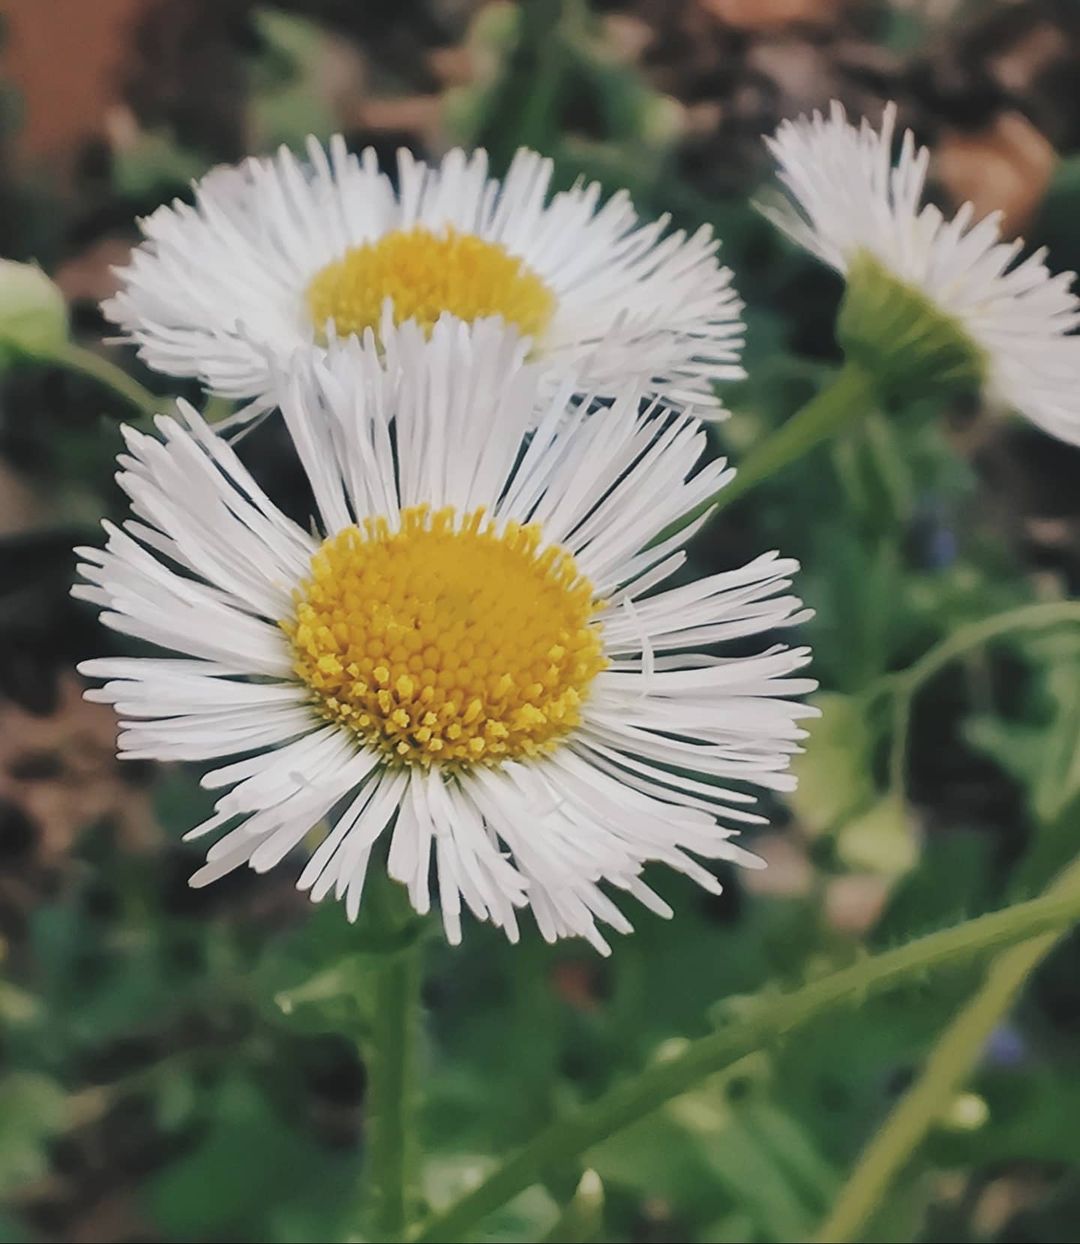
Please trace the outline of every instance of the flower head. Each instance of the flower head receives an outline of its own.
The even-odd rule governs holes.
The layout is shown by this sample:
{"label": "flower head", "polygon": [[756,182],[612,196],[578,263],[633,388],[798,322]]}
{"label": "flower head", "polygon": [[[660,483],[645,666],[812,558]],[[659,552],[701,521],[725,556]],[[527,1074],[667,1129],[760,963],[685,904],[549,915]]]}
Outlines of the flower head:
{"label": "flower head", "polygon": [[224,396],[253,400],[255,410],[271,404],[270,374],[302,345],[371,331],[384,336],[394,324],[414,320],[428,331],[445,314],[472,323],[497,316],[530,339],[532,355],[562,375],[573,370],[585,388],[609,395],[631,378],[673,403],[715,404],[712,382],[742,376],[740,305],[709,229],[665,235],[666,219],[641,225],[625,191],[602,203],[597,183],[549,195],[552,162],[523,148],[501,182],[488,176],[486,152],[450,151],[435,168],[400,153],[396,189],[370,150],[351,156],[339,135],[325,149],[310,139],[304,164],[283,148],[277,157],[214,170],[195,187],[195,204],[163,206],[141,223],[146,239],[120,274],[121,292],[104,304],[105,313],[135,342],[148,365],[172,375],[195,376]]}
{"label": "flower head", "polygon": [[797,623],[807,615],[786,588],[797,564],[769,553],[740,568],[661,590],[685,559],[680,536],[655,539],[731,477],[721,462],[695,469],[706,435],[689,415],[640,410],[637,389],[592,412],[571,400],[572,384],[546,396],[518,338],[500,327],[442,321],[427,340],[416,324],[394,331],[380,350],[371,339],[296,362],[281,403],[318,507],[312,534],[275,509],[230,449],[188,405],[156,422],[161,439],[128,428],[120,480],[135,514],[122,530],[109,525],[106,549],[83,549],[81,595],[101,607],[105,624],[166,650],[167,655],[89,661],[81,672],[107,682],[89,695],[118,707],[122,755],[173,760],[233,760],[207,772],[202,784],[221,793],[213,816],[190,836],[224,830],[192,882],[207,883],[243,864],[266,871],[323,827],[299,883],[318,899],[333,891],[355,918],[375,844],[387,840],[386,866],[420,911],[428,910],[432,860],[447,936],[458,941],[462,904],[517,938],[516,911],[528,905],[546,938],[579,934],[606,951],[597,923],[630,929],[603,884],[626,891],[660,913],[668,910],[640,876],[646,863],[659,860],[717,890],[701,859],[754,860],[733,841],[734,825],[756,821],[744,784],[790,790],[788,764],[811,709],[793,699],[815,685],[796,674],[809,652],[771,644],[754,655],[711,655],[711,647]]}
{"label": "flower head", "polygon": [[887,390],[914,394],[952,382],[981,384],[992,401],[1019,411],[1054,436],[1080,443],[1076,390],[1080,379],[1080,337],[1071,335],[1080,320],[1080,302],[1071,290],[1072,274],[1051,275],[1041,250],[1018,262],[1023,242],[1003,242],[999,212],[976,222],[969,202],[949,221],[936,206],[922,202],[930,155],[906,130],[894,162],[895,104],[887,106],[880,130],[850,124],[841,105],[834,102],[827,119],[820,114],[783,122],[769,143],[791,202],[765,212],[792,238],[846,277],[848,287],[838,332],[846,352],[864,360]]}

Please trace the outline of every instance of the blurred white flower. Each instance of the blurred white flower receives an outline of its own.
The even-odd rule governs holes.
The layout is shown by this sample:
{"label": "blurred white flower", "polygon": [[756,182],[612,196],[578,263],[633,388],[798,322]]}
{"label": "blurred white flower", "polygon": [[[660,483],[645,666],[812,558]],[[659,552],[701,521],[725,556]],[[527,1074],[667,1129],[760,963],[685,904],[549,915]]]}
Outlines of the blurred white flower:
{"label": "blurred white flower", "polygon": [[882,374],[887,386],[916,393],[952,380],[981,383],[991,401],[1016,410],[1056,437],[1080,444],[1080,337],[1070,335],[1080,321],[1071,273],[1051,275],[1041,250],[1018,262],[1024,244],[1001,241],[1000,213],[975,222],[971,203],[948,221],[936,206],[922,202],[930,154],[906,131],[894,163],[895,104],[888,104],[880,130],[850,124],[841,105],[834,102],[829,114],[783,122],[769,143],[791,201],[764,211],[786,234],[848,278],[848,291],[839,331],[843,346]]}
{"label": "blurred white flower", "polygon": [[457,942],[462,904],[517,938],[516,909],[529,906],[545,938],[579,934],[606,952],[597,920],[625,933],[631,927],[600,883],[624,890],[663,915],[670,911],[641,878],[646,863],[661,861],[717,891],[716,879],[695,857],[756,862],[733,841],[733,824],[760,821],[742,784],[790,790],[789,761],[812,708],[793,700],[816,684],[796,675],[809,650],[773,644],[755,655],[705,655],[699,650],[798,623],[808,615],[786,590],[797,563],[769,553],[740,568],[657,591],[686,560],[681,546],[705,518],[673,537],[655,539],[732,477],[721,461],[694,470],[707,436],[691,415],[640,409],[636,386],[592,413],[572,399],[572,381],[547,397],[518,337],[499,326],[442,321],[428,338],[415,324],[390,331],[380,350],[353,342],[320,357],[301,351],[282,390],[282,409],[318,505],[317,535],[287,519],[265,496],[231,450],[188,405],[156,422],[161,439],[129,429],[119,478],[135,513],[123,531],[109,524],[106,549],[82,549],[80,595],[101,607],[106,625],[169,651],[170,655],[87,661],[81,672],[108,681],[89,697],[115,704],[123,720],[119,744],[123,756],[190,761],[244,755],[202,779],[221,794],[214,815],[190,836],[226,829],[192,882],[203,885],[241,865],[269,870],[325,820],[329,826],[299,878],[315,899],[334,891],[355,918],[373,848],[387,839],[386,866],[420,912],[428,910],[432,855],[446,935]]}
{"label": "blurred white flower", "polygon": [[284,148],[275,159],[250,159],[239,167],[215,169],[195,187],[195,205],[164,206],[140,223],[146,239],[120,273],[121,291],[103,306],[150,366],[167,374],[198,377],[219,394],[253,401],[253,411],[273,404],[269,374],[303,343],[317,344],[414,319],[428,331],[443,314],[471,322],[499,316],[531,339],[532,355],[560,375],[572,370],[586,390],[609,395],[632,379],[671,404],[717,405],[712,383],[741,377],[741,304],[716,258],[717,243],[706,226],[690,237],[665,231],[666,219],[641,225],[625,190],[602,203],[596,183],[550,195],[552,162],[522,148],[502,181],[488,176],[486,152],[451,150],[435,168],[400,153],[395,187],[370,150],[351,156],[339,135],[324,149],[311,138],[304,163]]}

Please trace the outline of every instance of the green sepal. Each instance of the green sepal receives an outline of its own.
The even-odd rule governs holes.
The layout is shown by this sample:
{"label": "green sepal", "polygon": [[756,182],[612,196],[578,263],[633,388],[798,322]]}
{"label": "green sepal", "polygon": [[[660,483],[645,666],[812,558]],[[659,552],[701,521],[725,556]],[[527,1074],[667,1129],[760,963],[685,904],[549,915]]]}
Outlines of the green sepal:
{"label": "green sepal", "polygon": [[892,404],[903,404],[944,392],[970,392],[979,390],[986,377],[986,357],[958,320],[939,309],[921,290],[900,280],[868,252],[860,252],[849,264],[846,289],[837,324],[837,337],[846,357],[872,376],[883,401]]}

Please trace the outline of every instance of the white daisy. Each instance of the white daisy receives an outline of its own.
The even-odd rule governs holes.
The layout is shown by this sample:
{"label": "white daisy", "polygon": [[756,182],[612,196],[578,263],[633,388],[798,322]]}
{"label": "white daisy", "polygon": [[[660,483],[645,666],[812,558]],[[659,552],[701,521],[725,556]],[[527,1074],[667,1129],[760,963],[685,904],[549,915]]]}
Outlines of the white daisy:
{"label": "white daisy", "polygon": [[1019,411],[1056,437],[1080,443],[1080,412],[1076,396],[1080,380],[1080,337],[1069,335],[1080,321],[1080,302],[1071,289],[1073,273],[1050,274],[1042,249],[1016,264],[1024,243],[1002,241],[1000,212],[976,222],[970,202],[948,221],[935,205],[922,203],[930,155],[906,131],[894,164],[895,104],[887,105],[880,132],[864,121],[858,129],[847,121],[843,107],[834,101],[827,120],[819,114],[783,122],[769,144],[792,202],[765,212],[795,240],[849,279],[848,308],[840,331],[876,352],[875,363],[891,354],[900,383],[922,376],[929,382],[963,374],[982,381],[990,400]]}
{"label": "white daisy", "polygon": [[539,379],[517,338],[497,326],[443,322],[428,340],[411,324],[391,335],[383,352],[370,342],[296,360],[281,404],[319,511],[313,536],[276,510],[225,442],[187,405],[156,422],[161,440],[128,428],[119,478],[136,516],[121,530],[109,524],[106,549],[83,549],[79,595],[101,607],[106,625],[180,655],[90,660],[80,670],[107,683],[88,695],[118,708],[122,756],[202,761],[244,754],[203,777],[204,787],[223,791],[213,816],[188,836],[223,830],[192,883],[202,885],[243,864],[264,872],[325,826],[298,883],[318,900],[333,890],[355,919],[373,849],[387,839],[386,866],[420,912],[428,910],[432,855],[446,935],[459,941],[461,904],[517,938],[516,909],[528,905],[546,939],[580,934],[606,953],[597,920],[625,932],[631,927],[601,886],[604,882],[670,914],[640,875],[646,862],[662,861],[717,892],[716,879],[695,858],[755,861],[732,841],[735,824],[759,821],[743,784],[789,791],[788,765],[810,708],[792,700],[816,684],[795,674],[809,651],[773,645],[754,655],[703,655],[700,649],[800,622],[808,615],[786,590],[797,563],[770,553],[734,570],[658,591],[685,561],[681,535],[650,542],[732,477],[721,461],[694,471],[707,437],[690,415],[638,412],[638,389],[591,414],[571,400],[571,384],[536,408]]}
{"label": "white daisy", "polygon": [[665,234],[667,218],[641,225],[625,190],[603,202],[596,182],[549,196],[552,161],[520,149],[502,183],[488,176],[486,152],[453,150],[434,168],[400,152],[396,190],[370,150],[351,156],[339,135],[324,149],[310,138],[304,164],[284,148],[275,159],[250,159],[239,167],[216,169],[195,186],[195,205],[165,205],[140,223],[146,239],[119,274],[122,290],[103,305],[105,313],[135,343],[148,366],[173,375],[196,376],[221,395],[253,401],[252,411],[271,405],[269,373],[304,343],[319,343],[414,318],[428,330],[443,313],[471,322],[498,315],[532,339],[532,353],[562,375],[572,371],[587,389],[609,395],[631,378],[670,403],[716,404],[712,383],[741,376],[741,303],[730,285],[730,271],[718,265],[711,229]]}

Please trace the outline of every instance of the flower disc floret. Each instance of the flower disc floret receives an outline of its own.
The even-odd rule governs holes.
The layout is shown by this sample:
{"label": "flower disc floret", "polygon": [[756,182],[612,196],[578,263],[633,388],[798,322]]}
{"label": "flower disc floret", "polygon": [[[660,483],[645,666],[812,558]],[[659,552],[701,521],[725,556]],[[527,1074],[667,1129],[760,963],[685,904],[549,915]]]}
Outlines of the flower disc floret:
{"label": "flower disc floret", "polygon": [[296,673],[311,689],[322,714],[350,728],[393,762],[409,765],[471,765],[542,754],[579,723],[582,704],[597,673],[605,666],[592,585],[579,571],[572,555],[554,544],[543,548],[539,524],[498,526],[481,508],[459,517],[451,506],[434,513],[427,506],[403,510],[397,530],[384,517],[347,528],[326,540],[313,557],[310,577],[295,594],[296,616],[281,622],[292,644]]}
{"label": "flower disc floret", "polygon": [[428,333],[444,313],[468,322],[496,315],[534,339],[546,331],[556,308],[556,297],[544,281],[502,245],[449,227],[437,232],[419,226],[408,230],[397,230],[376,241],[354,247],[316,273],[307,289],[307,301],[315,328],[320,334],[331,321],[339,337],[379,329],[385,302],[389,299],[395,324],[415,319]]}

